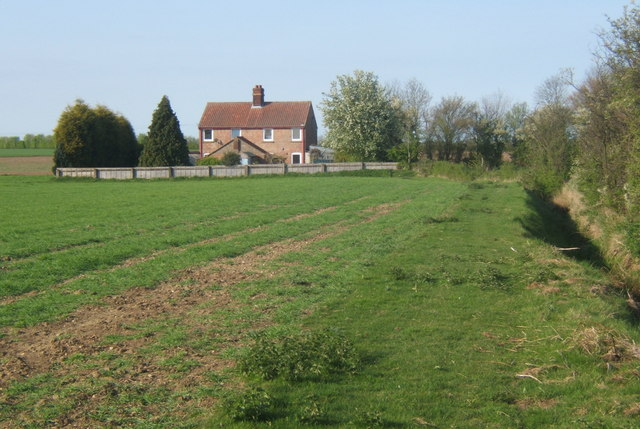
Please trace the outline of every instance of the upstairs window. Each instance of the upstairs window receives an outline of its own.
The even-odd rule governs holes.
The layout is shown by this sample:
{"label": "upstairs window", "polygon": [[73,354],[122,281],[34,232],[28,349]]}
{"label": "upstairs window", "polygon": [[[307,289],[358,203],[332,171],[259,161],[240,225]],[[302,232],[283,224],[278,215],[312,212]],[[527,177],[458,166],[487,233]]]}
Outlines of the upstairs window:
{"label": "upstairs window", "polygon": [[212,129],[206,129],[202,131],[202,135],[203,141],[213,141],[214,137],[214,134]]}
{"label": "upstairs window", "polygon": [[302,135],[301,128],[292,128],[291,131],[291,140],[294,141],[301,141],[302,139]]}
{"label": "upstairs window", "polygon": [[234,138],[242,136],[241,129],[232,129],[231,132],[231,137]]}
{"label": "upstairs window", "polygon": [[263,140],[266,141],[273,141],[273,129],[270,129],[266,128],[268,129],[263,129]]}

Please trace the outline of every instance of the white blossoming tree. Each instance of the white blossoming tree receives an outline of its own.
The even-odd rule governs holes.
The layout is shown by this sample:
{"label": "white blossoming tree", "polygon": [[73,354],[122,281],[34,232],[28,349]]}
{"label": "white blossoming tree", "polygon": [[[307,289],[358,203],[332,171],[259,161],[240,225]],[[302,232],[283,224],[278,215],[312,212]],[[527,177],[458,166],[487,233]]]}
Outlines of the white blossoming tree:
{"label": "white blossoming tree", "polygon": [[342,158],[361,161],[368,161],[385,160],[387,156],[387,150],[401,141],[402,133],[402,123],[399,109],[395,107],[383,86],[379,84],[377,76],[373,73],[357,70],[351,75],[340,75],[331,84],[330,92],[326,93],[320,107],[323,113],[324,123],[327,129],[326,141],[325,145],[335,150]]}

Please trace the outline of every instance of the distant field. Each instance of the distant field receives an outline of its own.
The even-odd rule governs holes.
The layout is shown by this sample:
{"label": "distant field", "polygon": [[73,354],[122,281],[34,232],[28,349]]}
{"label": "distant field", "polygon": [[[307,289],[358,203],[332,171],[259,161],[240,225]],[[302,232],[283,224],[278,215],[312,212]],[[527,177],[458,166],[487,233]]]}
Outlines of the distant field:
{"label": "distant field", "polygon": [[54,153],[54,149],[0,149],[0,158],[7,157],[28,157],[37,156],[35,157],[43,156],[47,156],[52,157]]}
{"label": "distant field", "polygon": [[52,174],[53,158],[53,149],[0,149],[0,175],[48,175]]}
{"label": "distant field", "polygon": [[[0,356],[0,427],[190,427],[287,428],[311,425],[333,427],[495,427],[635,427],[640,413],[636,322],[604,272],[596,251],[583,242],[564,212],[553,210],[515,184],[379,177],[287,177],[217,180],[100,181],[0,176]],[[275,339],[303,331],[319,332],[330,327],[348,339],[361,358],[357,372],[318,379],[312,372],[295,381],[277,377],[271,380],[240,373],[235,367],[258,332]]]}

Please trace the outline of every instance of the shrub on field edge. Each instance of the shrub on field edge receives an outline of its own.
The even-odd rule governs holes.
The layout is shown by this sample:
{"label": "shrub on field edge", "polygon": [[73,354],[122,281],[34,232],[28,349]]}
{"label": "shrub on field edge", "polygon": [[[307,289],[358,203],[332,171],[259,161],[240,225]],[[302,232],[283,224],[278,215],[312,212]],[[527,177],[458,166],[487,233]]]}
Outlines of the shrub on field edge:
{"label": "shrub on field edge", "polygon": [[219,159],[211,156],[207,156],[196,161],[196,165],[201,166],[209,166],[222,165],[222,161]]}

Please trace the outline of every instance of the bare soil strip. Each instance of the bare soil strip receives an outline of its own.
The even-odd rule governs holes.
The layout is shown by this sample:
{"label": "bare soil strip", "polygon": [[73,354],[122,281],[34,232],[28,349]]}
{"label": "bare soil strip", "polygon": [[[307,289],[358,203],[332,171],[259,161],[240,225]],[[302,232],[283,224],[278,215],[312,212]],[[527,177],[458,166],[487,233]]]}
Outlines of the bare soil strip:
{"label": "bare soil strip", "polygon": [[0,175],[52,175],[53,160],[53,156],[33,156],[29,157],[0,157]]}

